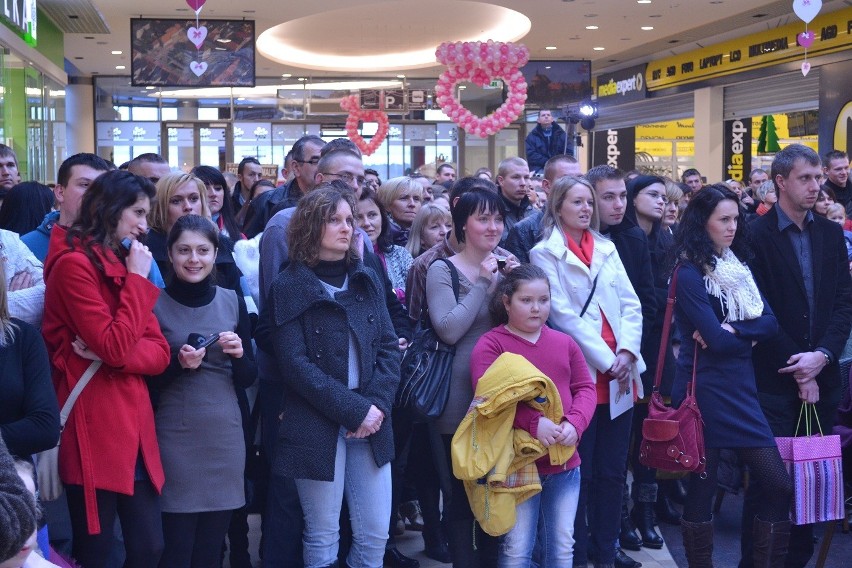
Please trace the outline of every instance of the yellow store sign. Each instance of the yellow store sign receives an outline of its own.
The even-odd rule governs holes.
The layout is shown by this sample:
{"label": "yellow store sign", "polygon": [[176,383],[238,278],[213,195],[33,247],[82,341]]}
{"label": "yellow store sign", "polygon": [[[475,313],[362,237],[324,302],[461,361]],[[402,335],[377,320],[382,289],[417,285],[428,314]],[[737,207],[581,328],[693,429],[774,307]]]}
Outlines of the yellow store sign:
{"label": "yellow store sign", "polygon": [[[646,71],[646,83],[649,91],[653,91],[800,59],[804,60],[804,49],[797,44],[797,34],[802,33],[805,27],[804,22],[797,20],[792,23],[776,29],[721,43],[681,55],[649,62]],[[808,52],[810,58],[852,48],[852,7],[816,17],[807,27],[814,32],[816,39]]]}

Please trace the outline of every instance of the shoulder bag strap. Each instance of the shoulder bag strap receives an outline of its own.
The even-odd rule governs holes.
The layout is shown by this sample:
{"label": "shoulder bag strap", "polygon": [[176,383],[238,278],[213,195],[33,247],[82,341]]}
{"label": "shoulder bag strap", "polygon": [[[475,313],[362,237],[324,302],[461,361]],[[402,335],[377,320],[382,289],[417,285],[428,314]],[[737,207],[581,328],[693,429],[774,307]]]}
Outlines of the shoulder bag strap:
{"label": "shoulder bag strap", "polygon": [[581,319],[586,312],[594,295],[596,289],[596,285],[598,280],[599,274],[594,278],[592,288],[586,301],[579,315]]}
{"label": "shoulder bag strap", "polygon": [[60,414],[60,431],[64,430],[64,428],[76,401],[84,389],[93,377],[102,364],[102,361],[98,360],[91,363],[72,390],[68,398],[62,408]]}
{"label": "shoulder bag strap", "polygon": [[[451,277],[453,290],[456,301],[458,303],[460,292],[460,283],[458,271],[452,262],[446,258],[437,258],[430,265],[441,261],[447,264]],[[424,290],[424,306],[421,310],[420,325],[423,329],[431,326],[431,322],[428,311],[428,301],[426,298]]]}
{"label": "shoulder bag strap", "polygon": [[[678,272],[680,265],[676,264],[672,274],[666,304],[660,345],[654,379],[653,392],[658,392],[661,384],[663,369],[665,362],[668,342],[669,342],[674,305],[676,301],[676,289]],[[694,373],[695,364],[692,369]]]}

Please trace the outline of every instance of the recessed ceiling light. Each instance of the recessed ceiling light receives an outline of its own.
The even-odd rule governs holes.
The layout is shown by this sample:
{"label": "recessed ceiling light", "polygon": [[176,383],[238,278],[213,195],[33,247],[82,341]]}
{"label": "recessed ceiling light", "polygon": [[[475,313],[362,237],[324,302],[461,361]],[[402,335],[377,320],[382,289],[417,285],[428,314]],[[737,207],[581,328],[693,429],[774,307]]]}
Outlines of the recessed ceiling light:
{"label": "recessed ceiling light", "polygon": [[404,74],[400,74],[396,76],[398,77],[396,78],[399,78],[404,79],[406,76]]}
{"label": "recessed ceiling light", "polygon": [[74,59],[77,60],[83,60],[84,58],[80,56],[75,56]]}
{"label": "recessed ceiling light", "polygon": [[153,86],[146,86],[146,90],[153,90],[156,88]]}
{"label": "recessed ceiling light", "polygon": [[595,25],[588,25],[590,26],[586,26],[585,29],[590,30],[595,30],[599,29],[599,27]]}
{"label": "recessed ceiling light", "polygon": [[548,50],[555,50],[558,48],[555,46],[546,46],[545,49]]}
{"label": "recessed ceiling light", "polygon": [[593,47],[593,50],[598,51],[602,51],[606,49],[603,47]]}
{"label": "recessed ceiling light", "polygon": [[660,14],[654,14],[647,17],[652,18],[660,18],[663,16]]}
{"label": "recessed ceiling light", "polygon": [[243,101],[247,99],[244,97],[238,97],[237,100],[239,101]]}
{"label": "recessed ceiling light", "polygon": [[308,79],[304,77],[300,77],[299,76],[298,81],[305,81]]}
{"label": "recessed ceiling light", "polygon": [[114,69],[118,70],[122,70],[126,69],[126,66],[122,65],[118,65],[114,67],[116,68]]}
{"label": "recessed ceiling light", "polygon": [[644,31],[650,31],[654,29],[654,27],[652,26],[642,26],[640,29]]}
{"label": "recessed ceiling light", "polygon": [[648,4],[652,3],[652,0],[637,0],[637,3],[640,4]]}
{"label": "recessed ceiling light", "polygon": [[90,40],[95,39],[94,36],[84,36],[84,39]]}
{"label": "recessed ceiling light", "polygon": [[282,74],[283,79],[284,78],[288,78],[292,76],[293,75],[289,73],[286,73]]}
{"label": "recessed ceiling light", "polygon": [[114,50],[110,52],[112,53],[110,54],[115,55],[121,55],[123,52],[120,50]]}
{"label": "recessed ceiling light", "polygon": [[551,66],[545,66],[545,69],[551,69]]}

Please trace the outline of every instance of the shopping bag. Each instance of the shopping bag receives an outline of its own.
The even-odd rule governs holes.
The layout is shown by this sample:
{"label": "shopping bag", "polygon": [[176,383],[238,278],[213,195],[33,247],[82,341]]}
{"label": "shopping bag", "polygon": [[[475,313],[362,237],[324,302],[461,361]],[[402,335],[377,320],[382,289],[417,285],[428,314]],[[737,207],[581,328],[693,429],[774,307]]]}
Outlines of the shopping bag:
{"label": "shopping bag", "polygon": [[791,506],[791,520],[793,524],[800,525],[838,520],[844,518],[842,461],[840,439],[838,435],[824,436],[817,417],[816,421],[820,432],[812,435],[810,422],[811,416],[816,417],[816,411],[811,404],[803,403],[799,421],[796,430],[797,435],[803,414],[805,418],[805,436],[785,437],[777,437],[776,442],[781,456],[793,481],[793,502]]}

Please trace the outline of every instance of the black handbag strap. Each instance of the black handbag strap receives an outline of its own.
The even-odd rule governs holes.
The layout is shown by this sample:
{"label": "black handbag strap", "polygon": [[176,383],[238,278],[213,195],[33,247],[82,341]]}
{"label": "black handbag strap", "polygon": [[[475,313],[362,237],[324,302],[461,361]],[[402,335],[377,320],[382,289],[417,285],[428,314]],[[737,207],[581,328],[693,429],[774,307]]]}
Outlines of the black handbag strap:
{"label": "black handbag strap", "polygon": [[593,281],[593,285],[588,297],[579,315],[581,319],[586,312],[594,295],[599,275],[599,274],[595,276]]}
{"label": "black handbag strap", "polygon": [[[437,258],[430,263],[430,267],[437,262],[444,262],[447,266],[450,272],[453,290],[456,302],[458,303],[460,292],[460,281],[458,271],[452,262],[447,258]],[[421,310],[421,328],[431,327],[431,321],[428,314],[428,299],[424,299],[425,308]]]}

